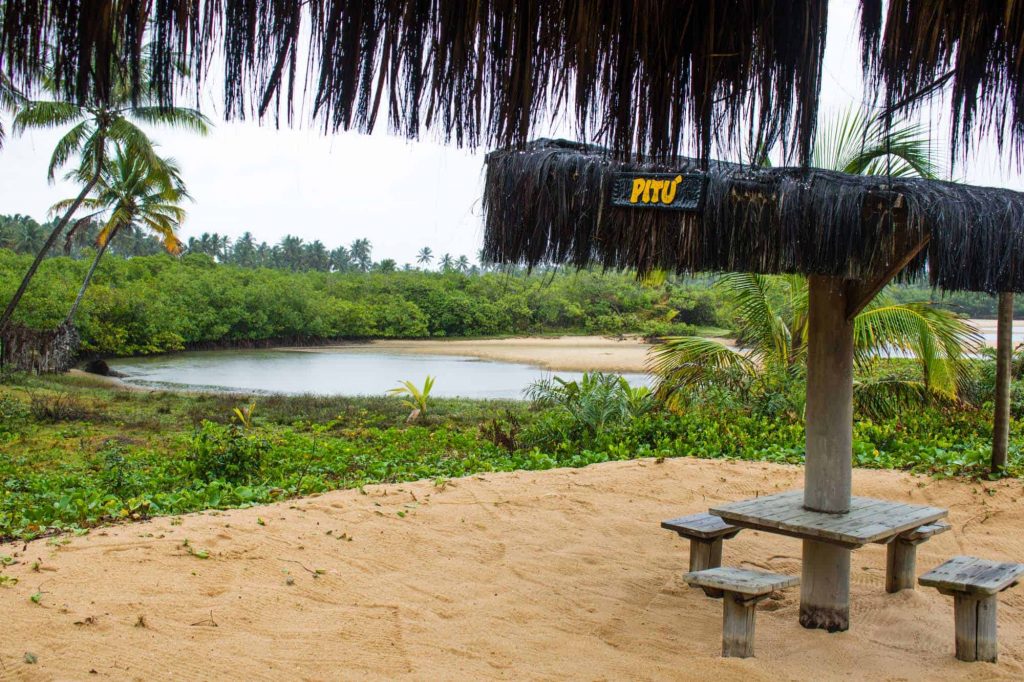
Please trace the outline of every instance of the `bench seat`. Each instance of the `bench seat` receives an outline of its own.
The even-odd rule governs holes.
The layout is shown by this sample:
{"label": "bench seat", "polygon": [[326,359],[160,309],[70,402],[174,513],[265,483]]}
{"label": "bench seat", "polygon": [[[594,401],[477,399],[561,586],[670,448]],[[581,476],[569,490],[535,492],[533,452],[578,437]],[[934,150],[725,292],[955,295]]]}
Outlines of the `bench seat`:
{"label": "bench seat", "polygon": [[719,591],[723,594],[723,622],[722,657],[749,657],[754,656],[755,605],[775,591],[798,585],[800,581],[798,577],[760,571],[727,567],[718,567],[689,573],[683,576],[684,581],[693,586]]}
{"label": "bench seat", "polygon": [[1009,562],[999,562],[967,556],[955,556],[919,578],[921,586],[935,587],[940,593],[954,597],[955,643],[956,658],[963,661],[977,661],[996,662],[998,655],[997,632],[997,617],[998,593],[1013,587],[1024,573],[1024,564]]}
{"label": "bench seat", "polygon": [[[661,527],[675,532],[681,537],[690,540],[689,571],[694,572],[721,566],[723,540],[730,539],[740,532],[741,528],[728,524],[719,517],[706,513],[699,513],[660,522]],[[711,596],[715,596],[712,590],[704,589]]]}

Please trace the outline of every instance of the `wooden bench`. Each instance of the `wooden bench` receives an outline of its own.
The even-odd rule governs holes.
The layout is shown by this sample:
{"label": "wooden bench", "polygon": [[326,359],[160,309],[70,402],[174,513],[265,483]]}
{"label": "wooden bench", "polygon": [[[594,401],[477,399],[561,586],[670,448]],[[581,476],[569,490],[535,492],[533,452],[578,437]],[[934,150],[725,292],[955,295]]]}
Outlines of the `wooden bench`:
{"label": "wooden bench", "polygon": [[895,593],[905,589],[914,589],[916,573],[916,551],[917,545],[922,543],[934,536],[949,530],[950,526],[946,523],[939,521],[904,532],[894,537],[887,545],[886,582],[886,592]]}
{"label": "wooden bench", "polygon": [[998,562],[966,556],[956,556],[922,576],[919,581],[922,586],[935,587],[940,593],[954,597],[955,640],[956,657],[963,661],[979,661],[996,662],[998,653],[997,638],[997,594],[1017,584],[1018,579],[1024,572],[1024,564],[1008,562]]}
{"label": "wooden bench", "polygon": [[743,529],[724,522],[720,517],[705,513],[699,513],[660,522],[661,527],[676,532],[679,536],[690,540],[689,572],[695,572],[721,566],[723,540],[732,538]]}
{"label": "wooden bench", "polygon": [[785,575],[726,567],[718,567],[685,574],[683,578],[690,585],[723,592],[723,618],[722,657],[746,657],[754,656],[755,605],[775,591],[800,584],[799,578]]}

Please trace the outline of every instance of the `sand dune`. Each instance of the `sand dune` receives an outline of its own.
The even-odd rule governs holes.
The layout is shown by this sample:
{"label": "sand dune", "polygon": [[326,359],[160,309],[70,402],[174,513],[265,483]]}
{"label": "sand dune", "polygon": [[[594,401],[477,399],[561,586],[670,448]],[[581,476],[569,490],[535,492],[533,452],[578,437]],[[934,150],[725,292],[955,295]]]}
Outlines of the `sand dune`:
{"label": "sand dune", "polygon": [[[756,659],[720,659],[721,605],[681,582],[687,554],[684,542],[657,526],[662,518],[705,509],[711,504],[800,486],[800,469],[766,464],[680,459],[599,464],[585,469],[478,476],[449,482],[375,486],[257,508],[170,518],[94,531],[88,536],[2,547],[17,563],[3,569],[18,585],[0,588],[5,627],[0,643],[0,679],[82,679],[94,676],[121,679],[697,679],[738,680],[819,679],[1021,679],[1024,675],[1024,586],[1003,594],[999,610],[1000,663],[962,664],[953,658],[952,601],[931,589],[888,595],[883,591],[885,548],[873,545],[854,553],[851,631],[840,634],[804,630],[797,624],[798,589],[759,606]],[[919,571],[965,552],[997,559],[1024,559],[1024,511],[1019,480],[993,484],[934,480],[891,472],[857,471],[856,493],[947,506],[954,530],[920,546]],[[745,530],[725,546],[725,563],[799,573],[799,541]],[[25,652],[36,655],[36,665],[24,663]]]}

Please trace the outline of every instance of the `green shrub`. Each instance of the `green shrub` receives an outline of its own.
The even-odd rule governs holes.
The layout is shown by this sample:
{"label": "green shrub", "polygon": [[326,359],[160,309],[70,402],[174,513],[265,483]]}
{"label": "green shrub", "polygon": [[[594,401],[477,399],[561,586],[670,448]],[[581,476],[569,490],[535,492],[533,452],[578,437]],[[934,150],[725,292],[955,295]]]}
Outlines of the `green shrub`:
{"label": "green shrub", "polygon": [[267,440],[236,425],[225,426],[204,420],[195,436],[191,440],[187,461],[189,473],[193,478],[208,481],[221,480],[233,483],[248,483],[258,474],[263,464],[263,460],[270,450],[270,445]]}

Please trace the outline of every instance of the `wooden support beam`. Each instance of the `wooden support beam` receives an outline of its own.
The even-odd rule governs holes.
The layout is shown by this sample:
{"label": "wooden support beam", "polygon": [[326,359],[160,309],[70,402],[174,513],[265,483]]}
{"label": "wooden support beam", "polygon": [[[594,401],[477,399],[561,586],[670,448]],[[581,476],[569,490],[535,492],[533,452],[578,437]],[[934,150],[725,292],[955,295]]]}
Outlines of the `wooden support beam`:
{"label": "wooden support beam", "polygon": [[[846,513],[850,510],[852,482],[852,436],[853,324],[846,317],[849,299],[847,282],[838,277],[810,276],[809,284],[808,351],[806,417],[806,448],[804,506],[808,510],[831,513]],[[849,617],[850,549],[806,538],[803,545],[800,621],[804,627],[825,629],[831,632],[847,630]]]}
{"label": "wooden support beam", "polygon": [[846,314],[847,320],[852,321],[873,299],[889,283],[925,248],[930,240],[930,234],[926,234],[923,238],[914,244],[875,278],[869,281],[860,283],[851,288]]}
{"label": "wooden support beam", "polygon": [[995,400],[991,462],[991,473],[1000,474],[1006,466],[1010,420],[1010,397],[1012,378],[1012,360],[1013,346],[1012,337],[1014,297],[1012,292],[1003,292],[998,295],[997,348]]}

